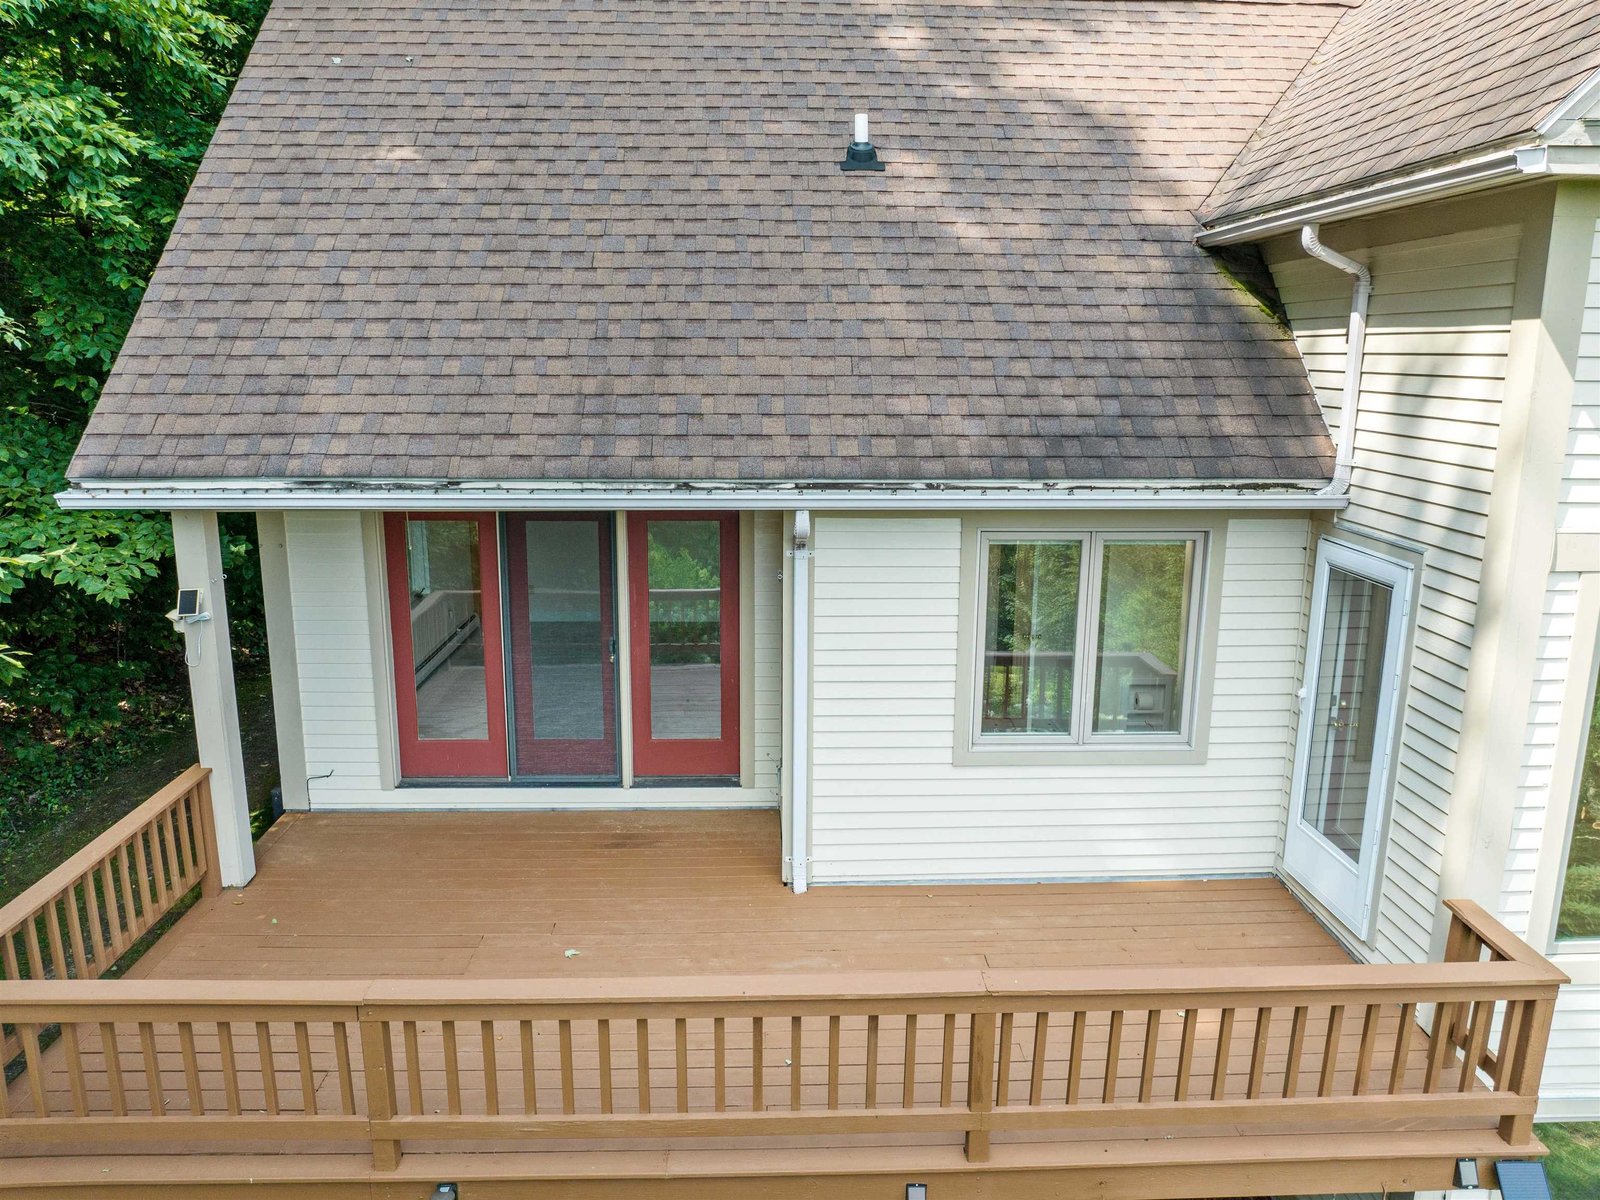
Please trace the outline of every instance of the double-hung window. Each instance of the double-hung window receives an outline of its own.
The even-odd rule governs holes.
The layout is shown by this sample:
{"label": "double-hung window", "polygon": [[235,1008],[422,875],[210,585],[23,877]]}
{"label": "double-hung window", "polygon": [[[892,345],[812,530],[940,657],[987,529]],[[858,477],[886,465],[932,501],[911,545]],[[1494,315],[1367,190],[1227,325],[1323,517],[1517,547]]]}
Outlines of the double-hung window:
{"label": "double-hung window", "polygon": [[1196,636],[1206,535],[1199,533],[1030,533],[984,532],[979,537],[980,588],[972,737],[976,748],[1188,744],[1192,727]]}

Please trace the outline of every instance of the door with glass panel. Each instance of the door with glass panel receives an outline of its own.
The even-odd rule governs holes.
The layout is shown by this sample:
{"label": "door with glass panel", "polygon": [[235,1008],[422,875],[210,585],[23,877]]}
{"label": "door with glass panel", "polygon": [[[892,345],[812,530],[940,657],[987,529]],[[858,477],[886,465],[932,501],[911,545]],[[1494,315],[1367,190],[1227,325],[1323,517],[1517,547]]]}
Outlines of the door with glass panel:
{"label": "door with glass panel", "polygon": [[1405,564],[1333,541],[1324,541],[1319,548],[1301,711],[1290,819],[1285,842],[1285,867],[1352,930],[1364,938],[1368,934],[1378,846],[1391,776],[1391,750],[1397,714],[1401,659],[1409,613],[1412,570]]}
{"label": "door with glass panel", "polygon": [[506,778],[507,772],[506,735],[496,522],[492,514],[385,514],[385,541],[396,686],[395,690],[401,775],[407,778]]}
{"label": "door with glass panel", "polygon": [[636,513],[629,516],[629,590],[634,777],[643,780],[679,777],[731,778],[739,774],[739,730],[738,519],[736,514]]}
{"label": "door with glass panel", "polygon": [[515,777],[549,781],[615,782],[619,777],[618,761],[613,517],[609,514],[539,514],[506,517],[507,608],[513,727],[511,745]]}

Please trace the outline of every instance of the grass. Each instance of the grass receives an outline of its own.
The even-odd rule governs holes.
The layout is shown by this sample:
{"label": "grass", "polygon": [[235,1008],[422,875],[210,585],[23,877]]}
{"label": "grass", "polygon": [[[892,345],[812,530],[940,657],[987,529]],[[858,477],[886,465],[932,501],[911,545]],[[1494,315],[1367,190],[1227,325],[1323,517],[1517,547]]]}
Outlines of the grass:
{"label": "grass", "polygon": [[[0,844],[0,905],[8,902],[198,760],[192,723],[185,721],[182,726],[144,744],[128,761],[88,788],[68,813],[31,831],[14,843]],[[271,815],[270,790],[278,784],[277,752],[269,678],[265,671],[239,677],[237,686],[243,748],[253,825],[258,835]]]}
{"label": "grass", "polygon": [[1600,1123],[1545,1124],[1536,1127],[1537,1134],[1550,1150],[1550,1157],[1545,1161],[1554,1200],[1592,1200],[1600,1195]]}

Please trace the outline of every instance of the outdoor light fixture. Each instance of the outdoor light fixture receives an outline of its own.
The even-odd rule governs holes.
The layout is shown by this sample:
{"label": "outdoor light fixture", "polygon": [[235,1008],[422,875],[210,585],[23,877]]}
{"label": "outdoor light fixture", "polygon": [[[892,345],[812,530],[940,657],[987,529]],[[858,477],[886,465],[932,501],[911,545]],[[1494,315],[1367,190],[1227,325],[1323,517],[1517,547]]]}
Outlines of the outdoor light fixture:
{"label": "outdoor light fixture", "polygon": [[927,1200],[928,1194],[928,1188],[926,1184],[922,1183],[910,1183],[906,1185],[906,1200]]}
{"label": "outdoor light fixture", "polygon": [[1480,1185],[1477,1161],[1472,1158],[1461,1158],[1456,1161],[1455,1172],[1455,1187],[1463,1189],[1478,1189]]}
{"label": "outdoor light fixture", "polygon": [[432,1195],[431,1200],[458,1200],[458,1188],[456,1183],[438,1183]]}
{"label": "outdoor light fixture", "polygon": [[857,113],[854,118],[854,137],[847,149],[845,158],[839,164],[841,171],[885,171],[885,164],[879,161],[876,151],[870,140],[868,115],[864,113]]}

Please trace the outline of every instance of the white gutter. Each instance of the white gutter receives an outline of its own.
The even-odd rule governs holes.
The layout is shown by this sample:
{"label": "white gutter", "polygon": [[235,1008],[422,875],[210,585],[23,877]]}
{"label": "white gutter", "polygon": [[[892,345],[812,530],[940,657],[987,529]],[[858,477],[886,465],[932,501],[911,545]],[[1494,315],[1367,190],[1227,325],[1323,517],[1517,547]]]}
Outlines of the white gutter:
{"label": "white gutter", "polygon": [[1260,240],[1288,232],[1308,224],[1351,219],[1426,201],[1433,201],[1532,178],[1551,176],[1591,177],[1600,174],[1600,147],[1584,144],[1548,144],[1541,141],[1499,150],[1416,171],[1323,196],[1219,221],[1195,236],[1196,243],[1207,248]]}
{"label": "white gutter", "polygon": [[1046,510],[1142,509],[1147,510],[1240,509],[1294,510],[1343,508],[1344,502],[1310,481],[1106,481],[1091,483],[1021,481],[834,483],[601,483],[404,481],[185,480],[141,482],[84,479],[54,497],[64,509],[96,509],[258,511],[325,510],[490,511],[623,509],[646,510],[794,510],[799,503],[812,510],[862,509],[933,510],[1028,508]]}
{"label": "white gutter", "polygon": [[794,512],[792,566],[790,573],[792,636],[790,690],[790,793],[791,801],[789,858],[792,890],[797,894],[807,891],[810,862],[809,816],[810,632],[809,600],[810,594],[811,522],[810,511],[802,509]]}
{"label": "white gutter", "polygon": [[1411,173],[1318,198],[1221,221],[1198,234],[1195,239],[1201,247],[1213,247],[1260,240],[1291,231],[1307,224],[1349,219],[1421,201],[1439,199],[1513,181],[1524,175],[1538,173],[1524,156],[1523,150],[1509,149]]}
{"label": "white gutter", "polygon": [[1319,241],[1319,228],[1315,223],[1305,225],[1301,232],[1302,246],[1308,254],[1355,278],[1348,327],[1343,389],[1334,478],[1326,490],[1328,495],[1343,496],[1348,494],[1353,466],[1368,310],[1372,289],[1371,272],[1365,265],[1326,247]]}

